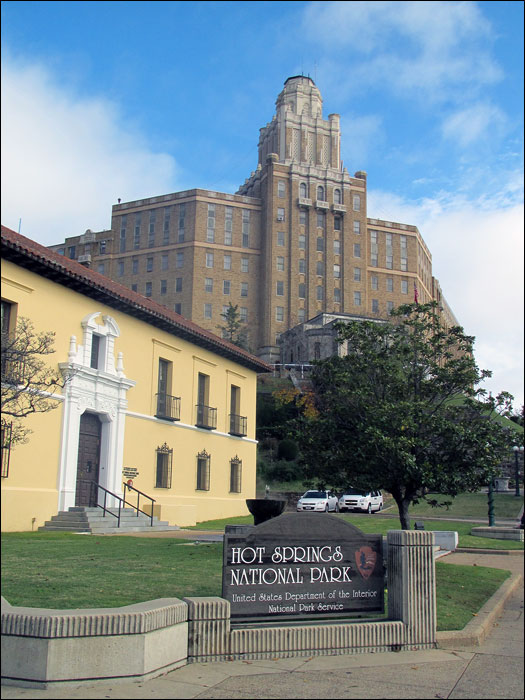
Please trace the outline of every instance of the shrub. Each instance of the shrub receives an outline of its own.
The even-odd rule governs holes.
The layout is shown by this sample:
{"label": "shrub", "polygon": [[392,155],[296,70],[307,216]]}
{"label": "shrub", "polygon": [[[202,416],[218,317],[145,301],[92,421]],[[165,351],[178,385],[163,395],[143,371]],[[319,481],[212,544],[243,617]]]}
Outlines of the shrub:
{"label": "shrub", "polygon": [[281,460],[292,461],[296,459],[298,455],[298,446],[293,440],[289,439],[284,439],[279,442],[277,456]]}

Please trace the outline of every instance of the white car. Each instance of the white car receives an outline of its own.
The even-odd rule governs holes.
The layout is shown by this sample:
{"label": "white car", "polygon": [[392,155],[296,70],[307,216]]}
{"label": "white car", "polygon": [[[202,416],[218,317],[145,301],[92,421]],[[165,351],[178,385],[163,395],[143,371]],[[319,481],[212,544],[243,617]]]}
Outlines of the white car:
{"label": "white car", "polygon": [[313,491],[308,491],[298,500],[297,507],[297,511],[335,512],[339,512],[338,497],[329,491]]}
{"label": "white car", "polygon": [[380,490],[365,491],[357,489],[349,488],[341,496],[339,500],[339,510],[342,512],[349,510],[355,510],[369,513],[382,511],[383,505],[383,497]]}

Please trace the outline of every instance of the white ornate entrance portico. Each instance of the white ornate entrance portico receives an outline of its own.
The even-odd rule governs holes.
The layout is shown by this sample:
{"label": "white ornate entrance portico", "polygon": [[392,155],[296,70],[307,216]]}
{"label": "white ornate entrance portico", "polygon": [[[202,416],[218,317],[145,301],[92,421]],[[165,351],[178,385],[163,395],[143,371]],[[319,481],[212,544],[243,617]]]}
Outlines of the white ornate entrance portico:
{"label": "white ornate entrance portico", "polygon": [[[123,355],[119,352],[116,365],[114,355],[114,340],[121,334],[114,319],[98,312],[87,315],[82,321],[83,333],[83,344],[77,346],[77,337],[71,336],[68,362],[60,364],[61,371],[72,375],[65,387],[59,475],[59,510],[65,510],[75,505],[76,482],[80,421],[83,412],[97,413],[102,423],[101,439],[99,483],[111,492],[122,495],[122,468],[125,425],[125,413],[127,406],[127,391],[137,383],[126,378],[123,369]],[[117,505],[108,501],[107,506]],[[102,324],[96,321],[101,316]]]}

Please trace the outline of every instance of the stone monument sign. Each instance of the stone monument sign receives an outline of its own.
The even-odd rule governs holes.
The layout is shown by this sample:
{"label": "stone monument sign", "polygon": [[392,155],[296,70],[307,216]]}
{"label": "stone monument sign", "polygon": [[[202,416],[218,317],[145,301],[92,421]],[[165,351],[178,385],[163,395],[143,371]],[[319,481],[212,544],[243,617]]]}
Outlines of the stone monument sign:
{"label": "stone monument sign", "polygon": [[301,513],[281,515],[256,526],[226,528],[224,540],[222,597],[231,602],[231,621],[267,618],[294,619],[342,616],[358,613],[384,613],[384,567],[381,535],[366,535],[356,527],[336,517],[321,513]]}

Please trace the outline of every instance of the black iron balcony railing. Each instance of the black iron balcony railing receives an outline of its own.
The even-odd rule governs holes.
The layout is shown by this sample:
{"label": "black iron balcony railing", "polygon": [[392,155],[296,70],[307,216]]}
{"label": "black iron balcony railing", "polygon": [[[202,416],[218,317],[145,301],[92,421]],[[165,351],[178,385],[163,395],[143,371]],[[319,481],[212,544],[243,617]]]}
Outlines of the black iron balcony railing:
{"label": "black iron balcony railing", "polygon": [[155,417],[171,421],[180,421],[180,398],[165,394],[156,394],[156,410]]}
{"label": "black iron balcony railing", "polygon": [[230,414],[230,426],[229,433],[232,435],[243,437],[247,435],[247,419],[246,417],[234,414]]}
{"label": "black iron balcony railing", "polygon": [[202,428],[210,430],[216,429],[217,425],[217,409],[201,404],[196,404],[196,426]]}

